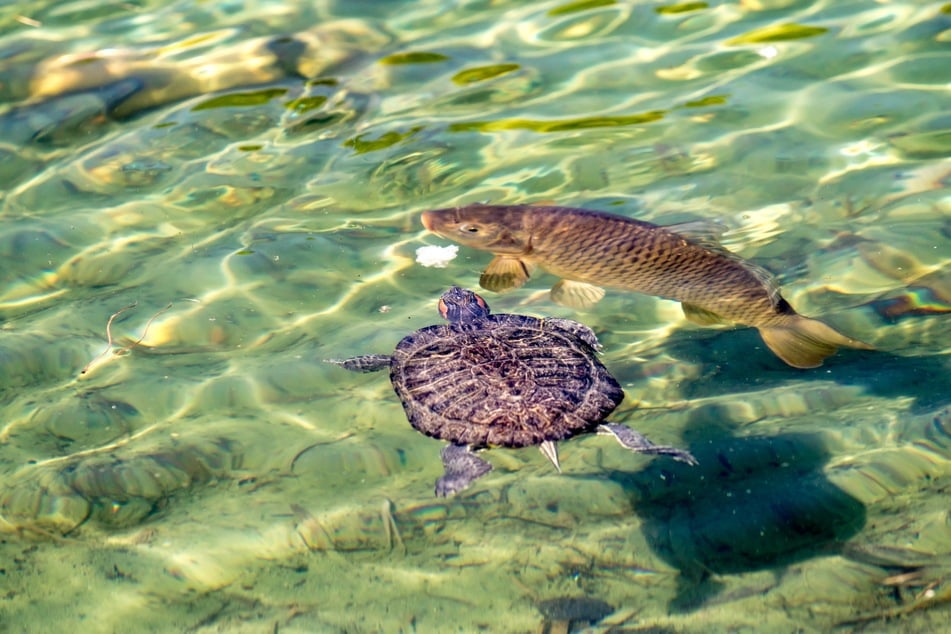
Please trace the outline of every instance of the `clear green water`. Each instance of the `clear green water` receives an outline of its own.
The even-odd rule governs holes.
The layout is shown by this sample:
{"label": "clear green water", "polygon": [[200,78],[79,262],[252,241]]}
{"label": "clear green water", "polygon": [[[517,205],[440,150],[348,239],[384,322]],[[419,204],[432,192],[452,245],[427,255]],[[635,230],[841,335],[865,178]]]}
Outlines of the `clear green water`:
{"label": "clear green water", "polygon": [[[566,625],[539,608],[586,598],[611,605],[592,631],[937,631],[951,619],[951,517],[947,503],[951,465],[951,194],[951,5],[919,2],[753,0],[733,3],[576,2],[16,2],[0,6],[0,597],[0,631],[120,631],[535,632]],[[406,332],[437,321],[435,298],[451,283],[474,288],[489,255],[465,249],[443,270],[414,263],[416,247],[447,242],[422,230],[419,211],[472,201],[545,202],[602,209],[660,223],[710,217],[728,225],[727,246],[776,273],[791,304],[875,345],[877,352],[842,351],[815,371],[789,369],[764,349],[754,330],[690,327],[674,303],[616,292],[587,313],[557,307],[543,291],[554,281],[542,275],[514,294],[486,296],[496,311],[573,317],[595,328],[628,398],[614,417],[660,443],[688,447],[701,462],[697,468],[631,454],[596,436],[562,444],[562,476],[535,450],[491,450],[492,473],[454,500],[432,498],[440,444],[411,430],[384,375],[349,375],[321,359],[390,350]],[[577,632],[593,617],[583,609],[567,626]]]}

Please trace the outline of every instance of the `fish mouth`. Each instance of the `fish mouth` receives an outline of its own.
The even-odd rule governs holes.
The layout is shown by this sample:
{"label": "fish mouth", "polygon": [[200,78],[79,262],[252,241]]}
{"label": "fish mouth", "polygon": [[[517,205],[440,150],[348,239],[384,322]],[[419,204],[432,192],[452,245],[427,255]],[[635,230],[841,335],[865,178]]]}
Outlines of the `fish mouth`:
{"label": "fish mouth", "polygon": [[424,211],[421,215],[421,221],[424,227],[428,230],[433,232],[433,214],[428,211]]}

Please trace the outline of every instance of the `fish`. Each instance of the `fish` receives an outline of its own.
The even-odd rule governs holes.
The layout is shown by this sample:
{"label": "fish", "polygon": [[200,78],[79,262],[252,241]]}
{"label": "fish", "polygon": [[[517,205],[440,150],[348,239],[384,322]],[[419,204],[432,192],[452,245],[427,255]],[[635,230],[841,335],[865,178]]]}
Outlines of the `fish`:
{"label": "fish", "polygon": [[554,302],[576,308],[590,308],[605,295],[604,287],[637,292],[680,302],[687,320],[700,325],[730,323],[756,327],[767,347],[787,364],[797,368],[815,368],[840,347],[872,349],[868,344],[845,335],[821,321],[800,315],[782,296],[774,277],[766,270],[723,248],[717,238],[725,229],[717,223],[700,221],[664,226],[600,211],[556,206],[471,204],[467,206],[423,211],[421,218],[424,228],[459,244],[493,253],[495,257],[481,275],[480,285],[487,290],[503,292],[523,286],[537,267],[560,278],[550,291]]}

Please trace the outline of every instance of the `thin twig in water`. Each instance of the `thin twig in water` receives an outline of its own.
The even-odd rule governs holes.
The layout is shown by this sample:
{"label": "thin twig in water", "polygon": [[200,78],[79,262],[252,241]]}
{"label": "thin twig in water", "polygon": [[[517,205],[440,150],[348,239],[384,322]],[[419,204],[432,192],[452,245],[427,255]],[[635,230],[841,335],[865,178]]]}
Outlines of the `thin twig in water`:
{"label": "thin twig in water", "polygon": [[392,550],[396,544],[401,554],[405,555],[407,551],[399,531],[394,514],[394,506],[392,502],[389,498],[385,498],[382,505],[382,517],[388,550]]}
{"label": "thin twig in water", "polygon": [[129,344],[115,353],[117,355],[124,354],[142,342],[146,337],[149,329],[154,320],[171,308],[173,304],[169,303],[168,305],[154,314],[146,323],[141,336],[135,341]]}
{"label": "thin twig in water", "polygon": [[106,355],[112,350],[113,344],[113,340],[111,332],[111,326],[116,317],[124,312],[137,306],[137,302],[132,303],[113,313],[109,318],[106,325],[107,343],[105,349],[82,368],[80,372],[81,375],[85,374],[94,363]]}
{"label": "thin twig in water", "polygon": [[142,334],[137,340],[116,351],[113,351],[114,340],[112,335],[111,328],[114,321],[119,315],[126,311],[136,307],[138,302],[134,302],[117,311],[111,315],[107,322],[106,328],[107,342],[105,349],[82,368],[79,375],[85,375],[95,363],[107,355],[111,352],[117,357],[126,353],[144,340],[153,321],[162,314],[170,309],[174,304],[170,303],[151,317],[146,324]]}

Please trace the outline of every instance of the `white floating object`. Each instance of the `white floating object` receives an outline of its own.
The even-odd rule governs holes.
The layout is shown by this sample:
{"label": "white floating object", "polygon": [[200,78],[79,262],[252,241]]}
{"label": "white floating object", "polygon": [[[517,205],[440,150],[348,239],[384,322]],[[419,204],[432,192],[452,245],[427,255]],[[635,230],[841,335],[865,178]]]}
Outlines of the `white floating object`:
{"label": "white floating object", "polygon": [[757,50],[757,53],[761,56],[766,59],[772,59],[776,57],[779,53],[778,47],[770,45],[770,46],[763,47]]}
{"label": "white floating object", "polygon": [[445,268],[451,260],[455,259],[458,253],[458,246],[452,245],[443,247],[430,245],[417,248],[416,253],[416,262],[426,267]]}

